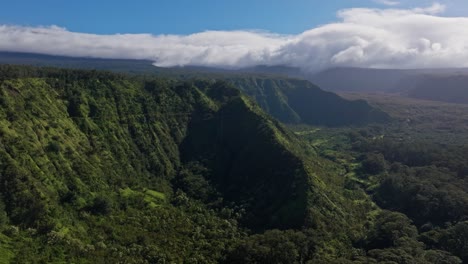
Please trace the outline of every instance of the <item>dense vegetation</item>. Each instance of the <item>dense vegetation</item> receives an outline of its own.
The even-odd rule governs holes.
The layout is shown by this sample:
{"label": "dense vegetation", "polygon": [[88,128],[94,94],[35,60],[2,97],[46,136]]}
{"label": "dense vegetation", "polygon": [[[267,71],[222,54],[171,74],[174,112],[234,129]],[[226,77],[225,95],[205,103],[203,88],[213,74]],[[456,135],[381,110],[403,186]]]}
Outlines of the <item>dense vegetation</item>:
{"label": "dense vegetation", "polygon": [[373,195],[374,199],[379,206],[386,209],[403,213],[410,218],[419,231],[419,240],[425,243],[427,248],[445,250],[459,257],[464,261],[468,261],[467,255],[468,251],[466,242],[468,238],[467,233],[463,229],[468,219],[468,186],[466,180],[468,173],[468,153],[466,147],[452,146],[442,146],[429,142],[397,142],[383,138],[381,139],[362,140],[354,147],[360,152],[372,153],[364,157],[363,167],[364,173],[379,176],[369,182],[376,182],[377,186],[369,187],[369,192]]}
{"label": "dense vegetation", "polygon": [[15,64],[22,64],[42,66],[50,66],[75,69],[96,69],[135,74],[139,76],[146,76],[150,79],[156,76],[168,77],[181,80],[206,79],[215,79],[227,81],[254,99],[264,111],[284,123],[293,124],[303,123],[311,125],[341,126],[346,125],[359,125],[377,122],[383,123],[389,121],[389,116],[380,110],[369,106],[365,100],[346,100],[333,93],[323,91],[318,87],[306,81],[284,77],[279,77],[284,71],[288,72],[283,76],[294,75],[289,71],[295,71],[286,67],[258,67],[236,70],[226,70],[211,68],[196,67],[168,68],[154,67],[150,61],[135,60],[77,58],[24,53],[0,52],[0,63]]}
{"label": "dense vegetation", "polygon": [[[411,100],[393,96],[374,95],[367,97],[370,101],[391,114],[396,121],[385,126],[375,125],[358,128],[340,128],[336,129],[324,128],[296,127],[297,134],[308,140],[321,154],[345,166],[347,182],[346,188],[355,189],[363,189],[379,207],[390,213],[399,212],[401,218],[411,226],[411,235],[417,243],[407,244],[399,247],[413,257],[419,251],[411,251],[418,247],[426,249],[426,256],[439,256],[442,262],[452,258],[444,257],[448,252],[466,262],[468,252],[466,230],[467,219],[468,189],[466,179],[468,172],[466,125],[467,112],[466,106],[442,104],[433,102]],[[367,255],[376,258],[375,252],[382,253],[380,261],[393,259],[396,263],[416,263],[416,260],[407,261],[396,257],[403,255],[403,251],[376,251],[367,249]],[[384,242],[375,241],[370,243],[374,247]],[[405,231],[399,227],[393,233]],[[369,237],[362,243],[369,244]],[[402,222],[396,226],[404,226]],[[389,245],[388,241],[383,244]],[[357,94],[350,96],[354,98]]]}
{"label": "dense vegetation", "polygon": [[279,120],[285,123],[292,124],[302,123],[312,125],[340,126],[347,125],[359,125],[379,122],[382,123],[389,121],[389,116],[380,110],[372,107],[364,100],[359,100],[353,101],[344,99],[331,92],[325,92],[318,87],[304,80],[269,77],[253,77],[243,76],[243,78],[235,78],[231,77],[226,79],[237,87],[256,100],[259,105],[268,113]]}
{"label": "dense vegetation", "polygon": [[[139,262],[176,261],[213,262],[243,257],[230,252],[240,252],[245,239],[263,239],[262,235],[249,238],[246,234],[272,228],[287,229],[310,229],[316,238],[308,256],[313,257],[313,252],[324,251],[319,256],[330,257],[338,254],[337,248],[350,248],[345,226],[359,225],[359,218],[352,211],[342,212],[339,208],[352,205],[340,200],[341,190],[330,185],[334,176],[327,171],[334,166],[323,162],[311,148],[303,147],[295,136],[233,87],[223,82],[203,81],[181,83],[162,79],[142,80],[104,72],[1,66],[1,136],[0,167],[2,260],[20,263],[33,261],[42,262],[132,261]],[[291,231],[273,232],[277,240],[289,236]],[[336,224],[325,224],[330,217],[335,218]],[[334,236],[340,232],[340,240]]]}
{"label": "dense vegetation", "polygon": [[[306,109],[299,112],[291,91],[299,90],[302,95],[317,93],[317,88],[301,81],[253,78],[249,81],[237,79],[182,81],[161,78],[128,76],[104,72],[7,66],[0,67],[0,262],[26,263],[291,263],[460,263],[467,260],[466,185],[466,150],[459,142],[443,149],[433,141],[422,142],[386,140],[401,135],[401,119],[394,122],[395,132],[382,125],[346,128],[293,127],[295,133],[268,115],[274,107],[272,93],[282,98],[301,119],[310,112]],[[338,109],[347,109],[349,102],[330,95]],[[261,94],[270,96],[263,106],[259,99]],[[244,94],[253,96],[261,107]]]}
{"label": "dense vegetation", "polygon": [[[155,259],[173,261],[190,258],[199,259],[199,255],[190,256],[194,247],[204,247],[196,253],[217,258],[225,248],[222,240],[231,241],[231,236],[239,236],[235,222],[228,222],[201,205],[186,200],[183,193],[174,193],[169,183],[180,168],[178,148],[187,127],[188,113],[196,114],[194,107],[198,106],[201,112],[214,106],[197,88],[187,95],[183,95],[184,85],[172,90],[162,80],[158,85],[159,92],[153,91],[152,84],[136,83],[113,74],[4,67],[2,74],[2,111],[1,184],[2,202],[7,217],[3,221],[10,227],[3,227],[7,235],[2,239],[5,252],[4,257],[19,263],[32,261],[51,262],[63,261],[72,262],[94,259],[99,262],[138,259],[151,262]],[[221,246],[214,246],[210,242],[214,236]],[[171,200],[180,201],[177,209],[170,204]]]}

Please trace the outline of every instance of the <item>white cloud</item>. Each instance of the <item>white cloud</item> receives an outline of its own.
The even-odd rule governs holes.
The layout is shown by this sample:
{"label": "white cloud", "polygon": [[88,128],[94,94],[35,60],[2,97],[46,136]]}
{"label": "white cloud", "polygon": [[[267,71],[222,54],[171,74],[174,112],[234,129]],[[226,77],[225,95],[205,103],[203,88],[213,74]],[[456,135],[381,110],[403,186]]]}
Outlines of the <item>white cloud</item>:
{"label": "white cloud", "polygon": [[428,7],[424,8],[416,8],[412,10],[413,12],[418,13],[424,13],[431,14],[433,15],[442,13],[446,10],[446,6],[442,4],[438,3],[434,3],[434,4]]}
{"label": "white cloud", "polygon": [[374,0],[374,2],[388,6],[395,6],[400,5],[400,2],[399,1],[387,0]]}
{"label": "white cloud", "polygon": [[299,67],[306,71],[313,71],[336,66],[376,67],[381,68],[458,67],[468,67],[468,17],[445,17],[436,15],[444,10],[444,6],[437,3],[426,8],[406,9],[377,9],[361,8],[345,9],[338,13],[338,22],[314,28],[297,35],[281,35],[252,31],[208,31],[185,36],[175,35],[127,34],[105,35],[98,35],[72,32],[56,26],[46,27],[26,27],[6,25],[0,25],[0,50],[43,53],[57,55],[84,56],[106,58],[129,58],[155,60],[155,65],[163,66],[196,65],[230,67],[241,67],[259,65],[286,65]]}

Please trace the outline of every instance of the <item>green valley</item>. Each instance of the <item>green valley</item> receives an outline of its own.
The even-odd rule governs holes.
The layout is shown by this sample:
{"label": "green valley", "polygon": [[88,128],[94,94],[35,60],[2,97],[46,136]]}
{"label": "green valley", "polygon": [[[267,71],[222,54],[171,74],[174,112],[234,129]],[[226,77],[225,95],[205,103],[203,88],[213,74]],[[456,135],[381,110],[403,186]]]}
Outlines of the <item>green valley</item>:
{"label": "green valley", "polygon": [[251,1],[187,0],[155,1],[16,1],[3,1],[0,8],[0,264],[335,264],[468,264],[468,0]]}
{"label": "green valley", "polygon": [[[463,160],[450,163],[449,152],[414,161],[414,155],[423,158],[432,146],[418,152],[410,141],[388,146],[387,133],[397,135],[385,127],[395,127],[404,122],[384,104],[378,105],[383,109],[389,109],[392,117],[363,101],[350,101],[300,80],[236,75],[218,78],[184,79],[132,75],[95,71],[3,65],[0,69],[0,262],[9,263],[310,263],[459,263],[466,258],[463,242],[453,242],[465,236],[465,210],[459,211],[467,194],[464,186],[465,164]],[[419,202],[420,196],[440,202],[452,201],[443,208]],[[442,193],[416,186],[429,185],[443,186]]]}

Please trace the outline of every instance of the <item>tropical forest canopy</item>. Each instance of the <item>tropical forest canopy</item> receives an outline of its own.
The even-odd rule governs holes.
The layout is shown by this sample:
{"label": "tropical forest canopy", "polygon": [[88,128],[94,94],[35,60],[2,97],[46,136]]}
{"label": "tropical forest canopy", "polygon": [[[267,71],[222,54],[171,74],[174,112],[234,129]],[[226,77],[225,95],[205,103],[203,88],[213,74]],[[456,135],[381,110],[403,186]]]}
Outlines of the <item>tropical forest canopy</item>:
{"label": "tropical forest canopy", "polygon": [[[1,65],[0,71],[0,262],[9,263],[352,263],[462,263],[468,261],[468,154],[465,121],[468,113],[465,107],[374,97],[353,101],[322,90],[309,82],[284,77],[243,73],[207,73],[199,75],[124,73],[101,71]],[[453,119],[441,118],[441,113],[449,115]]]}

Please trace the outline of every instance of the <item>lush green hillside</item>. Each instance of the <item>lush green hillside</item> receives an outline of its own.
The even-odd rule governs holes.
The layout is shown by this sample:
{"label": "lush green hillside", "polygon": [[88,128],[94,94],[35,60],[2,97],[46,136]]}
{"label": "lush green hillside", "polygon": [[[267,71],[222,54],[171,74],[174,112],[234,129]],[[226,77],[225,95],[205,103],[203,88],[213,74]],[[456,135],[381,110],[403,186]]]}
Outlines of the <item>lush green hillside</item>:
{"label": "lush green hillside", "polygon": [[230,82],[256,100],[259,105],[268,113],[284,123],[304,123],[312,125],[339,126],[386,122],[390,119],[387,115],[378,109],[371,107],[363,100],[353,101],[346,100],[332,93],[323,91],[318,87],[306,81],[288,78],[287,76],[304,77],[300,74],[294,74],[298,69],[283,67],[257,67],[235,70],[228,70],[198,67],[188,67],[167,69],[153,66],[150,61],[136,60],[124,60],[77,58],[21,53],[0,52],[0,63],[7,64],[20,64],[40,66],[49,66],[79,69],[96,69],[127,73],[140,74],[151,76],[167,77],[182,80],[189,80],[201,78],[223,80]]}
{"label": "lush green hillside", "polygon": [[[271,228],[285,229],[289,228],[313,230],[316,246],[310,248],[309,257],[347,255],[351,252],[351,238],[346,235],[346,228],[360,225],[359,219],[366,215],[346,209],[353,204],[342,199],[341,181],[333,173],[333,165],[318,157],[312,148],[303,147],[295,136],[261,110],[255,103],[227,83],[213,82],[181,83],[158,79],[144,81],[108,73],[2,66],[0,78],[1,97],[0,140],[0,219],[2,260],[20,263],[33,261],[44,262],[156,262],[161,261],[218,262],[228,257],[243,257],[227,253],[243,241],[246,232],[258,232]],[[288,235],[279,230],[280,237]],[[333,217],[334,224],[326,224]]]}
{"label": "lush green hillside", "polygon": [[[236,224],[224,221],[207,210],[199,209],[206,220],[202,225],[196,215],[174,208],[168,201],[178,198],[170,186],[170,181],[177,173],[180,166],[178,147],[185,133],[187,121],[191,116],[179,113],[193,113],[195,105],[202,111],[213,107],[208,99],[195,89],[186,96],[176,94],[183,91],[184,87],[172,90],[162,81],[158,86],[159,92],[146,91],[147,85],[130,81],[115,75],[89,72],[43,71],[38,72],[25,68],[7,68],[2,70],[1,153],[1,183],[2,203],[7,216],[4,222],[8,237],[3,242],[12,244],[10,253],[16,262],[22,263],[36,260],[46,262],[104,260],[141,258],[143,250],[148,261],[152,258],[172,260],[188,258],[188,252],[194,250],[195,225],[203,233],[211,233],[220,241],[236,234]],[[210,246],[203,250],[222,252],[224,245],[217,249]],[[187,204],[186,208],[190,211],[194,205]],[[10,78],[16,74],[22,78]],[[201,241],[212,239],[208,236]]]}
{"label": "lush green hillside", "polygon": [[[413,194],[413,185],[420,185],[417,169],[408,169],[408,178],[400,177],[393,181],[387,180],[385,160],[371,156],[372,138],[345,137],[354,142],[339,149],[322,148],[323,142],[336,140],[325,131],[326,138],[315,133],[316,128],[294,133],[264,112],[252,99],[228,82],[208,81],[181,82],[164,79],[132,77],[105,72],[0,66],[0,262],[9,263],[304,263],[380,263],[390,260],[399,263],[460,263],[460,258],[466,258],[463,243],[453,242],[457,237],[464,238],[463,214],[458,214],[456,225],[429,233],[418,231],[422,216],[440,222],[450,220],[460,203],[454,202],[446,206],[448,214],[432,214],[439,211],[430,207],[429,215],[411,214],[409,208],[420,205],[416,199],[407,205],[394,198],[394,193]],[[434,185],[441,184],[447,179],[439,171],[429,182]],[[445,183],[445,190],[457,190],[457,197],[464,198],[459,189]],[[354,158],[365,152],[368,159]],[[402,189],[399,181],[412,184]],[[420,193],[428,197],[433,190]],[[379,206],[399,212],[380,210]]]}
{"label": "lush green hillside", "polygon": [[228,78],[229,81],[255,99],[260,106],[268,113],[285,123],[303,123],[313,125],[340,126],[347,125],[361,125],[371,123],[377,123],[386,122],[390,119],[388,115],[380,110],[369,105],[365,101],[361,100],[354,101],[346,100],[333,93],[326,92],[309,82],[304,80],[294,79],[267,77],[250,77],[246,76],[243,78]]}

